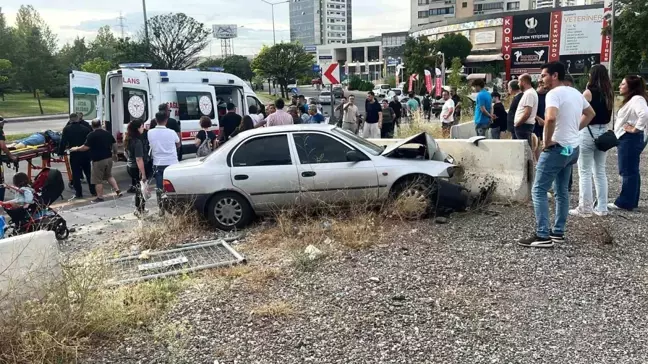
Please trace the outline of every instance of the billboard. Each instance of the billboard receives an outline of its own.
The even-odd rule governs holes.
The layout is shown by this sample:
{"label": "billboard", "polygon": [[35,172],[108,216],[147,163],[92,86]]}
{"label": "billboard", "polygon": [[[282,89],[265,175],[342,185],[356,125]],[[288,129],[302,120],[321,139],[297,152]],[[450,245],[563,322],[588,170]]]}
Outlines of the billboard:
{"label": "billboard", "polygon": [[512,23],[513,27],[512,40],[513,43],[525,43],[548,42],[550,37],[550,31],[551,13],[537,13],[539,14],[522,15],[512,16]]}
{"label": "billboard", "polygon": [[473,44],[485,44],[496,43],[496,32],[495,30],[492,30],[488,31],[484,31],[478,32],[474,34],[474,39]]}
{"label": "billboard", "polygon": [[502,41],[502,48],[507,80],[512,74],[517,75],[524,73],[539,74],[541,65],[546,62],[560,61],[565,64],[569,73],[577,74],[583,73],[595,64],[606,61],[609,56],[609,43],[606,38],[601,36],[601,26],[604,22],[604,12],[602,8],[594,9],[557,11],[504,17]]}
{"label": "billboard", "polygon": [[233,24],[217,24],[212,26],[213,33],[213,37],[219,39],[232,39],[237,37],[237,25]]}
{"label": "billboard", "polygon": [[603,12],[599,9],[585,9],[587,10],[567,11],[562,11],[562,24],[560,42],[560,55],[579,55],[596,53],[600,53],[601,49],[601,31],[603,20]]}

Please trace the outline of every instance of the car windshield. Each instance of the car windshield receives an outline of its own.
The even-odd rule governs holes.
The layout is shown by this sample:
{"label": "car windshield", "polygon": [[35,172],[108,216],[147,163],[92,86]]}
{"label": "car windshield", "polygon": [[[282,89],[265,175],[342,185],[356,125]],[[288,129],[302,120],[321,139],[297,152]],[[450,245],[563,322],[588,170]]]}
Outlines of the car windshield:
{"label": "car windshield", "polygon": [[394,94],[400,96],[402,92],[401,90],[396,89],[392,89],[392,92],[394,92]]}
{"label": "car windshield", "polygon": [[329,96],[330,94],[330,92],[323,92],[319,95],[324,96]]}
{"label": "car windshield", "polygon": [[351,140],[365,152],[375,156],[379,156],[382,152],[384,148],[370,142],[346,130],[336,127],[331,130],[333,134],[335,134],[340,137]]}

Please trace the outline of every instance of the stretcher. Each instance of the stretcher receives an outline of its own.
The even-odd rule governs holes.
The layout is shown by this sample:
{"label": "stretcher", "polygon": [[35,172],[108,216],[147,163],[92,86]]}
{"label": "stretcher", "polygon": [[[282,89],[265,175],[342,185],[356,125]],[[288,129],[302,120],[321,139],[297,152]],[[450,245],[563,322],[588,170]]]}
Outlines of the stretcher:
{"label": "stretcher", "polygon": [[[11,154],[16,157],[17,162],[14,162],[9,159],[7,155],[0,155],[0,173],[2,177],[4,181],[4,170],[2,166],[5,163],[10,166],[13,164],[13,168],[18,171],[19,162],[23,161],[27,161],[28,165],[27,174],[30,180],[32,179],[33,170],[40,170],[44,168],[50,168],[52,163],[65,163],[65,173],[67,174],[69,182],[72,183],[72,175],[68,155],[66,154],[58,158],[53,157],[53,155],[56,151],[57,147],[54,141],[40,145],[32,146],[26,146],[22,148],[11,150]],[[41,165],[39,166],[35,165],[32,160],[35,158],[41,158]]]}

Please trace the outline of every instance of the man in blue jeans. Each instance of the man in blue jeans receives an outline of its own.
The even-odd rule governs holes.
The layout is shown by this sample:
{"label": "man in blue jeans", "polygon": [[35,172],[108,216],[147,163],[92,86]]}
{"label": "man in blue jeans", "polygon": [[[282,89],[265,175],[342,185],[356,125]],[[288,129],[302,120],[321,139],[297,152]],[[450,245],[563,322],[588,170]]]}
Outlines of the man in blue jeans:
{"label": "man in blue jeans", "polygon": [[154,128],[148,131],[147,135],[153,161],[153,171],[156,182],[158,205],[160,208],[160,215],[164,212],[162,206],[163,178],[164,171],[167,167],[178,163],[177,149],[181,143],[177,133],[173,130],[166,127],[168,118],[167,113],[163,111],[159,111],[155,116],[157,124]]}
{"label": "man in blue jeans", "polygon": [[475,129],[478,136],[486,136],[486,133],[490,126],[490,122],[493,117],[491,112],[492,108],[492,97],[485,88],[485,83],[483,79],[478,79],[473,81],[473,87],[476,93],[477,91],[474,122],[475,124]]}
{"label": "man in blue jeans", "polygon": [[[593,109],[578,90],[564,85],[565,73],[565,66],[559,62],[551,62],[542,66],[541,76],[546,88],[550,90],[546,96],[545,124],[544,133],[545,147],[537,163],[535,179],[532,190],[532,195],[536,224],[536,230],[534,235],[526,239],[519,240],[518,244],[526,247],[547,248],[553,247],[555,242],[564,242],[565,227],[569,209],[569,200],[568,185],[573,165],[577,162],[579,154],[579,131],[588,125],[595,115]],[[549,226],[550,213],[547,193],[553,183],[556,205],[553,229]]]}

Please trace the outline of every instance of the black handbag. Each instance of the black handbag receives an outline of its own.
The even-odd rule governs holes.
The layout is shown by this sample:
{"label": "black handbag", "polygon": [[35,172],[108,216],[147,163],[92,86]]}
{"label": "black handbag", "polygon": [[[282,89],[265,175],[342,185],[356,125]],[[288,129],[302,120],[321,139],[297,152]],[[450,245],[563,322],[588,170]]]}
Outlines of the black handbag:
{"label": "black handbag", "polygon": [[612,130],[608,130],[597,138],[595,139],[590,127],[588,126],[588,130],[594,141],[596,147],[601,151],[605,152],[619,145],[619,142],[615,134]]}

